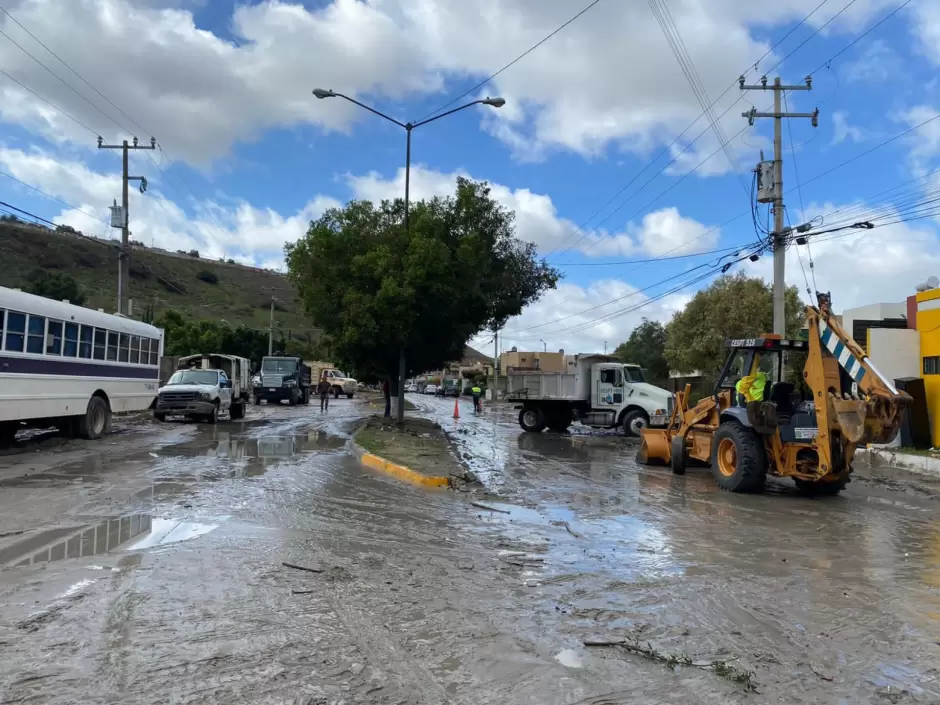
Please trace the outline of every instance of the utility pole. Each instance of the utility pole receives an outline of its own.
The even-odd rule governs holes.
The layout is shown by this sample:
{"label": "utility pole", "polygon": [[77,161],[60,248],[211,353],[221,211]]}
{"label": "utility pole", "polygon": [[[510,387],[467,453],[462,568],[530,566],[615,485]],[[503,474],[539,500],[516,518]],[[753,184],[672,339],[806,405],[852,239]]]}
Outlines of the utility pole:
{"label": "utility pole", "polygon": [[740,90],[772,90],[774,94],[774,109],[772,113],[758,112],[753,106],[749,112],[742,113],[752,127],[756,118],[774,118],[774,128],[773,201],[774,227],[772,246],[774,254],[773,325],[773,333],[786,337],[785,298],[786,285],[785,278],[785,253],[787,237],[784,233],[785,214],[783,196],[782,139],[782,118],[810,118],[814,127],[818,127],[818,108],[811,113],[796,113],[782,112],[781,100],[784,91],[812,91],[812,77],[807,75],[804,85],[782,85],[780,77],[775,78],[773,84],[769,87],[767,77],[763,76],[759,85],[745,85],[745,79],[742,75],[739,79]]}
{"label": "utility pole", "polygon": [[273,341],[274,319],[274,314],[275,298],[272,294],[270,308],[269,335],[268,355],[269,357],[273,355]]}
{"label": "utility pole", "polygon": [[[98,136],[98,149],[122,149],[122,207],[121,211],[112,210],[112,227],[120,227],[122,232],[121,243],[119,255],[117,304],[117,312],[121,314],[127,314],[126,302],[129,286],[129,232],[128,227],[129,191],[128,187],[129,181],[139,181],[141,194],[147,190],[147,179],[142,176],[129,176],[129,150],[155,150],[156,144],[155,138],[151,137],[149,145],[139,145],[137,137],[133,138],[132,145],[126,139],[119,145],[107,145],[103,143],[103,138]],[[118,214],[118,226],[115,225],[114,213]]]}
{"label": "utility pole", "polygon": [[494,330],[494,347],[493,370],[493,391],[491,397],[491,401],[496,401],[497,397],[498,367],[498,330]]}

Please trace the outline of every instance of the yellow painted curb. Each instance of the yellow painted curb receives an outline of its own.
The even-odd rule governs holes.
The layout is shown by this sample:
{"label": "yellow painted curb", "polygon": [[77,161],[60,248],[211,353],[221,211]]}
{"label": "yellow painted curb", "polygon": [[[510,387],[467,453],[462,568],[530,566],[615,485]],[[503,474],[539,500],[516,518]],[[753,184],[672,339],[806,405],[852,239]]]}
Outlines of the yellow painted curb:
{"label": "yellow painted curb", "polygon": [[384,472],[399,479],[423,486],[440,487],[447,487],[449,483],[448,477],[438,476],[426,476],[407,467],[393,463],[373,454],[366,452],[361,455],[360,462],[367,467]]}

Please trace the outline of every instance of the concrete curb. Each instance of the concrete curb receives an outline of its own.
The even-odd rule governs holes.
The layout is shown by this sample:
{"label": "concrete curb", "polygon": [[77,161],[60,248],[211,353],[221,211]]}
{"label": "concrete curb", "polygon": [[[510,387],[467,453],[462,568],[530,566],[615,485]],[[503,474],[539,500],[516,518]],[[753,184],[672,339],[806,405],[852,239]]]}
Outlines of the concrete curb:
{"label": "concrete curb", "polygon": [[442,476],[429,476],[415,471],[405,466],[394,463],[371,453],[355,442],[355,435],[366,426],[360,426],[350,437],[347,443],[347,447],[350,453],[365,467],[383,472],[397,479],[414,484],[427,487],[445,488],[450,486],[450,478]]}
{"label": "concrete curb", "polygon": [[880,448],[872,447],[859,451],[872,467],[887,466],[899,468],[915,473],[940,478],[940,457],[936,458],[900,452],[890,448]]}

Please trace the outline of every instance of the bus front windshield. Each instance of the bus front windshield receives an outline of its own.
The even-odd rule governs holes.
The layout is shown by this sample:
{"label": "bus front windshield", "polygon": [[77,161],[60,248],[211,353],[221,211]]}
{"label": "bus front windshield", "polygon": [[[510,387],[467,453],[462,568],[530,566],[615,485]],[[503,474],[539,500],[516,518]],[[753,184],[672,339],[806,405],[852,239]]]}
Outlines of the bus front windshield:
{"label": "bus front windshield", "polygon": [[168,386],[173,385],[184,385],[188,384],[203,385],[214,385],[218,383],[218,373],[210,370],[179,370],[172,375],[167,383]]}

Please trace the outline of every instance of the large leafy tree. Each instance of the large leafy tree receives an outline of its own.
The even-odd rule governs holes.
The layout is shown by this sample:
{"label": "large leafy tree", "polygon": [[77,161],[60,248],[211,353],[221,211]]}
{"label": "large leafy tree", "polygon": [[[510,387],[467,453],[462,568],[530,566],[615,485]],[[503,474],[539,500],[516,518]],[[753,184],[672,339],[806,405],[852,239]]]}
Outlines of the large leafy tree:
{"label": "large leafy tree", "polygon": [[669,366],[665,356],[666,330],[662,323],[644,318],[641,324],[634,329],[626,342],[622,343],[615,349],[614,353],[622,362],[637,364],[647,371],[651,379],[661,383],[668,378]]}
{"label": "large leafy tree", "polygon": [[404,354],[407,375],[440,367],[446,362],[461,358],[466,341],[485,328],[499,328],[558,281],[558,272],[536,257],[535,246],[514,238],[514,213],[500,206],[492,197],[487,183],[458,178],[455,195],[412,204],[409,231],[404,228],[403,201],[351,202],[344,208],[331,209],[311,224],[305,237],[285,247],[289,278],[297,289],[311,320],[326,334],[335,355],[363,375],[378,374],[388,376],[397,385],[400,355]]}
{"label": "large leafy tree", "polygon": [[[174,309],[168,309],[157,318],[155,324],[164,330],[164,351],[166,355],[182,356],[203,353],[217,353],[235,355],[249,359],[257,366],[268,351],[268,335],[266,331],[252,329],[242,326],[234,328],[217,321],[206,319],[199,320],[187,318]],[[273,340],[274,354],[284,354],[285,342],[282,338]]]}
{"label": "large leafy tree", "polygon": [[[773,316],[772,287],[762,279],[738,275],[720,277],[708,287],[698,292],[684,310],[677,313],[667,327],[665,356],[671,368],[685,373],[700,371],[707,374],[719,371],[727,356],[726,339],[753,337],[772,332]],[[786,293],[786,331],[791,338],[797,335],[804,322],[804,306],[796,287],[789,287]]]}

